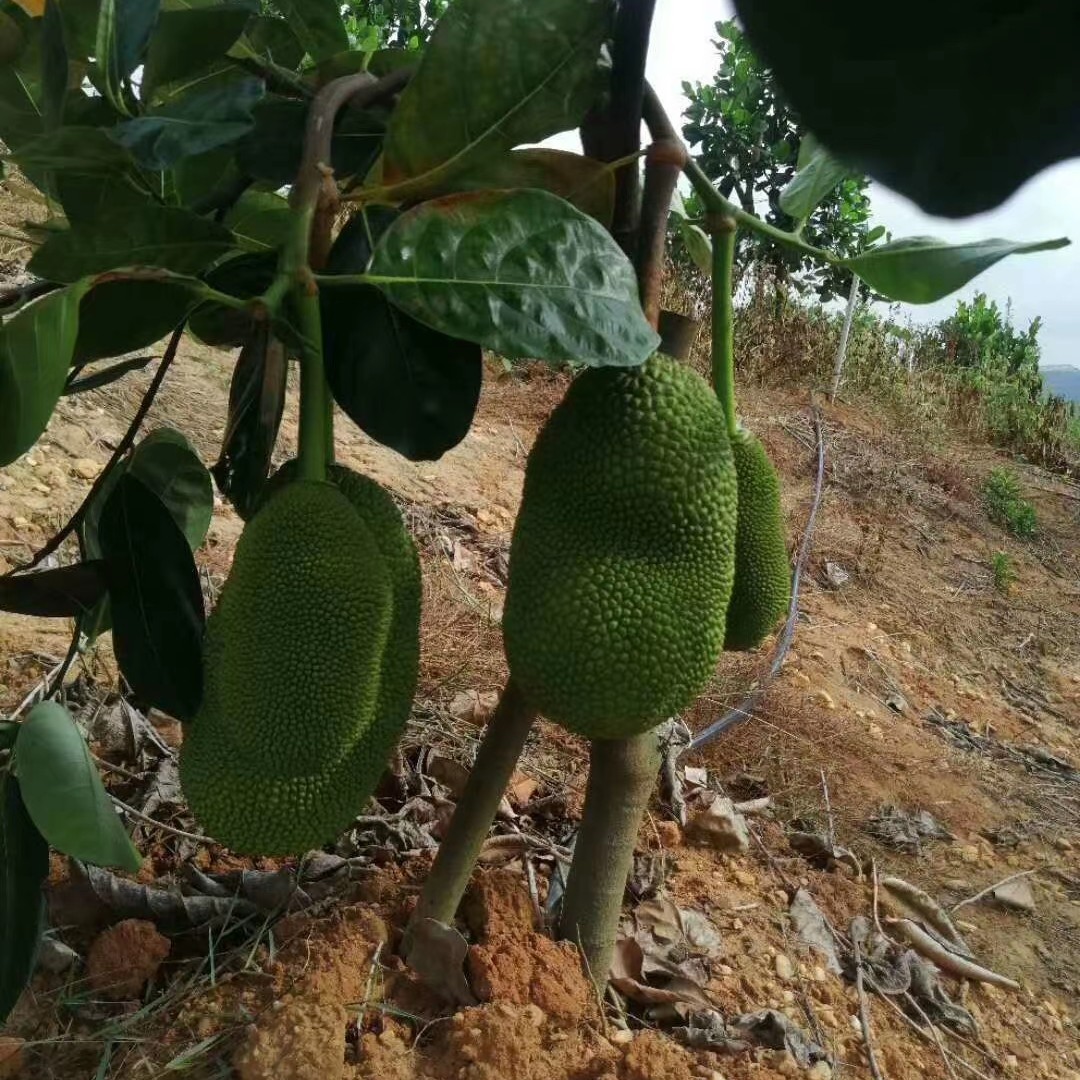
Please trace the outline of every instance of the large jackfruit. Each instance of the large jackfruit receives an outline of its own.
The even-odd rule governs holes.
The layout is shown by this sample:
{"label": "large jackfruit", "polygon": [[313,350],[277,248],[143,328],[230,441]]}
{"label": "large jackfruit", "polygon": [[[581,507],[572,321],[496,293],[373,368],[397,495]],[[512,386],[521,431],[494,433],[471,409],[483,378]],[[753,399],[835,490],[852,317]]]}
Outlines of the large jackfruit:
{"label": "large jackfruit", "polygon": [[740,428],[731,441],[738,481],[738,517],[735,552],[735,584],[728,610],[724,649],[745,650],[754,648],[764,640],[789,609],[791,586],[791,571],[786,542],[778,476],[761,443],[750,432]]}
{"label": "large jackfruit", "polygon": [[542,430],[529,457],[521,506],[512,539],[509,584],[503,623],[506,651],[512,676],[538,710],[572,730],[592,738],[618,738],[640,733],[689,705],[707,683],[721,653],[734,570],[737,482],[723,410],[709,386],[690,369],[658,353],[639,369],[592,368],[575,381]]}
{"label": "large jackfruit", "polygon": [[389,495],[371,480],[336,469],[337,485],[299,481],[281,485],[263,505],[240,539],[232,572],[206,630],[206,689],[201,710],[186,730],[181,756],[181,779],[196,818],[205,830],[237,852],[268,855],[300,853],[334,838],[362,810],[408,717],[418,666],[420,575],[415,548]]}

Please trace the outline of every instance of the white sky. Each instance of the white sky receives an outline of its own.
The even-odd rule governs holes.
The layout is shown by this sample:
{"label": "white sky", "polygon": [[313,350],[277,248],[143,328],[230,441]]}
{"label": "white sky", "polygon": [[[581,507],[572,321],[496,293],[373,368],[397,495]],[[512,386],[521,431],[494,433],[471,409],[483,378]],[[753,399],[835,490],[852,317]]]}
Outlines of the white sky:
{"label": "white sky", "polygon": [[[1080,352],[1074,345],[1080,335],[1080,161],[1062,163],[1036,177],[995,211],[962,221],[934,218],[921,212],[913,204],[876,183],[870,189],[874,222],[888,228],[894,236],[933,235],[953,242],[993,237],[1024,241],[1070,236],[1075,243],[1061,250],[1009,258],[996,265],[963,290],[933,305],[901,305],[900,316],[919,322],[939,319],[954,310],[957,299],[982,291],[1002,305],[1011,299],[1015,323],[1022,329],[1038,314],[1044,321],[1040,336],[1044,364],[1080,364]],[[673,119],[680,117],[685,104],[681,88],[682,80],[709,82],[717,69],[714,22],[732,16],[730,0],[659,0],[655,16],[647,74]]]}

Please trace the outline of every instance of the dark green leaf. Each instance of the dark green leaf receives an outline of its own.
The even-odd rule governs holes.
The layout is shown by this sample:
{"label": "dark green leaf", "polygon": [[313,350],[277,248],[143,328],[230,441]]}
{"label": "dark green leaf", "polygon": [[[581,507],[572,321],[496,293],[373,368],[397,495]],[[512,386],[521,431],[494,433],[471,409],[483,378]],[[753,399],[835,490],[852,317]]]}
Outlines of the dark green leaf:
{"label": "dark green leaf", "polygon": [[[218,291],[242,299],[249,299],[263,294],[272,282],[276,269],[276,256],[264,254],[247,253],[220,263],[206,274],[206,283]],[[255,321],[249,313],[211,303],[204,303],[192,313],[188,329],[205,344],[218,347],[235,347],[244,345]]]}
{"label": "dark green leaf", "polygon": [[10,150],[14,150],[43,131],[43,125],[41,107],[37,97],[40,87],[15,65],[2,65],[0,69],[0,139]]}
{"label": "dark green leaf", "polygon": [[890,299],[911,303],[930,303],[948,295],[1008,255],[1053,250],[1067,245],[1069,241],[1064,238],[1032,243],[1018,243],[1001,239],[995,239],[952,245],[931,237],[911,237],[892,241],[840,263],[853,271],[872,288]]}
{"label": "dark green leaf", "polygon": [[394,304],[423,323],[451,336],[476,342],[507,357],[578,361],[593,365],[637,366],[647,360],[660,340],[641,314],[635,271],[610,235],[596,222],[557,197],[540,191],[457,194],[422,204],[400,217],[378,241],[369,273],[369,283],[377,285]]}
{"label": "dark green leaf", "polygon": [[100,522],[99,537],[107,568],[113,624],[113,643],[120,669],[133,691],[146,703],[187,721],[197,712],[202,695],[202,666],[201,645],[204,622],[204,609],[198,574],[188,541],[162,502],[137,478],[126,473],[119,478],[103,510]]}
{"label": "dark green leaf", "polygon": [[601,45],[609,34],[612,10],[611,0],[456,0],[439,22],[418,67],[392,115],[386,139],[384,182],[391,185],[409,179],[417,180],[409,192],[437,190],[449,177],[483,157],[496,156],[522,143],[538,142],[560,131],[576,127],[598,92],[598,62]]}
{"label": "dark green leaf", "polygon": [[95,606],[105,593],[106,586],[101,563],[92,561],[26,574],[0,577],[0,610],[39,617],[74,617],[84,614]]}
{"label": "dark green leaf", "polygon": [[0,465],[7,465],[32,446],[43,432],[62,393],[72,359],[78,332],[80,300],[86,289],[85,284],[79,283],[38,300],[6,322],[0,332]]}
{"label": "dark green leaf", "polygon": [[[321,297],[323,349],[327,377],[338,405],[372,438],[412,460],[436,460],[467,435],[478,401],[482,377],[482,352],[477,344],[445,336],[394,308],[376,288],[364,285],[324,290]],[[361,273],[371,258],[369,234],[376,239],[394,219],[394,213],[373,208],[366,217],[358,213],[340,233],[329,257],[327,273]]]}
{"label": "dark green leaf", "polygon": [[[254,128],[236,147],[239,166],[252,176],[278,186],[290,183],[295,179],[299,167],[308,107],[306,102],[271,96],[254,108]],[[368,171],[381,150],[383,131],[381,122],[370,114],[354,109],[345,109],[339,113],[336,121],[331,163],[339,176],[362,175]]]}
{"label": "dark green leaf", "polygon": [[289,70],[297,68],[303,59],[305,50],[286,21],[272,16],[259,15],[252,18],[245,33],[237,44],[229,51],[232,56],[262,58]]}
{"label": "dark green leaf", "polygon": [[324,60],[318,64],[315,71],[318,85],[322,86],[336,78],[368,70],[372,54],[362,49],[351,49],[334,55]]}
{"label": "dark green leaf", "polygon": [[85,368],[78,368],[79,376],[73,380],[70,376],[65,385],[63,396],[72,396],[94,390],[118,381],[126,375],[144,368],[154,361],[156,357],[148,356],[134,357],[84,374]]}
{"label": "dark green leaf", "polygon": [[150,44],[144,72],[141,93],[144,100],[148,100],[156,87],[201,70],[212,62],[224,56],[240,36],[251,16],[251,10],[247,5],[226,2],[203,7],[181,8],[162,12]]}
{"label": "dark green leaf", "polygon": [[60,0],[59,6],[64,25],[66,46],[70,59],[85,61],[96,53],[96,35],[100,0]]}
{"label": "dark green leaf", "polygon": [[243,194],[226,217],[224,223],[233,233],[240,247],[256,252],[276,249],[283,243],[290,233],[293,216],[286,199],[273,192],[250,190]]}
{"label": "dark green leaf", "polygon": [[30,272],[45,279],[64,282],[122,267],[141,266],[161,267],[179,273],[197,273],[233,247],[232,235],[223,226],[180,208],[162,206],[150,203],[140,211],[105,215],[97,220],[51,236],[37,251],[29,263]]}
{"label": "dark green leaf", "polygon": [[323,60],[348,49],[349,45],[348,37],[337,0],[273,0],[273,6],[287,18],[288,24],[309,55],[316,61]]}
{"label": "dark green leaf", "polygon": [[129,107],[124,93],[130,76],[143,61],[159,12],[160,0],[101,0],[97,25],[96,58],[102,92],[119,111],[127,112]]}
{"label": "dark green leaf", "polygon": [[119,867],[133,872],[139,869],[142,860],[124,828],[106,792],[83,736],[64,707],[52,700],[34,705],[23,724],[15,748],[20,789],[29,817],[49,845],[64,854],[94,864]]}
{"label": "dark green leaf", "polygon": [[227,428],[219,459],[212,469],[218,488],[233,504],[245,520],[253,514],[268,475],[284,407],[287,378],[287,365],[284,347],[270,336],[268,326],[263,323],[254,326],[237,359],[230,390]]}
{"label": "dark green leaf", "polygon": [[0,720],[0,750],[5,750],[9,749],[14,745],[15,737],[19,729],[20,725],[14,722]]}
{"label": "dark green leaf", "polygon": [[79,332],[75,350],[75,360],[80,363],[122,355],[145,348],[159,341],[175,329],[197,302],[188,288],[164,282],[129,280],[115,280],[94,286],[84,297],[81,304]]}
{"label": "dark green leaf", "polygon": [[9,65],[17,59],[25,44],[24,38],[16,20],[6,12],[0,12],[0,65]]}
{"label": "dark green leaf", "polygon": [[419,59],[419,52],[415,50],[386,48],[378,50],[371,54],[367,70],[376,77],[381,77],[405,67],[415,67]]}
{"label": "dark green leaf", "polygon": [[45,920],[45,904],[42,888],[49,871],[48,845],[34,826],[22,801],[18,781],[8,772],[0,772],[0,1024],[6,1019],[33,973],[39,943]]}
{"label": "dark green leaf", "polygon": [[229,144],[200,154],[181,158],[173,167],[170,174],[175,198],[180,204],[202,214],[228,207],[250,181],[243,176],[236,162],[235,147]]}
{"label": "dark green leaf", "polygon": [[63,23],[59,0],[46,0],[42,24],[42,111],[46,128],[58,128],[63,121],[64,104],[68,87],[68,62]]}
{"label": "dark green leaf", "polygon": [[[990,4],[977,0],[955,0],[944,4],[921,0],[890,7],[886,22],[871,31],[850,3],[839,0],[736,0],[736,10],[755,48],[775,74],[787,97],[809,127],[839,156],[909,197],[930,213],[958,216],[987,210],[1001,202],[1027,179],[1054,162],[1080,154],[1080,81],[1075,78],[1075,42],[1080,36],[1080,7],[1070,0]],[[1005,71],[1023,73],[1020,84]]]}
{"label": "dark green leaf", "polygon": [[482,161],[453,180],[452,190],[487,190],[501,188],[540,188],[559,196],[608,227],[611,223],[615,194],[614,171],[607,165],[576,153],[546,148],[519,149]]}
{"label": "dark green leaf", "polygon": [[684,218],[679,218],[677,224],[679,235],[692,259],[703,274],[711,275],[713,254],[711,238],[701,227]]}
{"label": "dark green leaf", "polygon": [[780,208],[795,221],[804,221],[825,197],[843,180],[850,174],[850,169],[829,154],[827,150],[811,137],[807,135],[802,142],[798,171],[779,196]]}
{"label": "dark green leaf", "polygon": [[12,157],[23,170],[54,170],[75,176],[118,177],[133,166],[131,155],[97,127],[67,126],[45,133],[22,144]]}
{"label": "dark green leaf", "polygon": [[142,481],[167,509],[185,536],[192,551],[198,550],[205,538],[213,515],[213,487],[210,474],[184,435],[175,429],[159,428],[143,438],[132,454],[126,471]]}
{"label": "dark green leaf", "polygon": [[264,85],[260,79],[234,76],[214,83],[207,88],[198,88],[175,98],[144,116],[118,124],[110,133],[117,142],[128,148],[143,167],[155,171],[167,169],[184,156],[199,154],[237,140],[253,128],[252,109],[263,93]]}

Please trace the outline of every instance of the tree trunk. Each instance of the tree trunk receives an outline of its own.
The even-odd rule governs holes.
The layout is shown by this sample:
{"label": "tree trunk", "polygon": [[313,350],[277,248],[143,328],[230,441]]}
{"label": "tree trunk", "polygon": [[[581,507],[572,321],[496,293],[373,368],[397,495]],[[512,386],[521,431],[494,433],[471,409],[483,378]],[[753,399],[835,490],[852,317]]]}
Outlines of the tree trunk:
{"label": "tree trunk", "polygon": [[860,283],[859,278],[853,274],[841,337],[834,364],[833,378],[829,395],[830,403],[834,402],[840,385],[853,317],[858,304]]}

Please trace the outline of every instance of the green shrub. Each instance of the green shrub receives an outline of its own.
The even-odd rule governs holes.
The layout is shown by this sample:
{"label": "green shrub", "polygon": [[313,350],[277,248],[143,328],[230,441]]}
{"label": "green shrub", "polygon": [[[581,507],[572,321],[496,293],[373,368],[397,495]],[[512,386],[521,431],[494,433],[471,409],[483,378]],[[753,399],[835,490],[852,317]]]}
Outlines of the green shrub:
{"label": "green shrub", "polygon": [[983,486],[983,500],[989,518],[1017,537],[1029,538],[1035,534],[1037,524],[1036,513],[1032,504],[1023,498],[1016,474],[1008,468],[1000,467],[992,470]]}
{"label": "green shrub", "polygon": [[1005,551],[998,551],[993,556],[991,563],[994,587],[1002,594],[1008,596],[1012,585],[1016,580],[1017,576],[1011,557]]}

